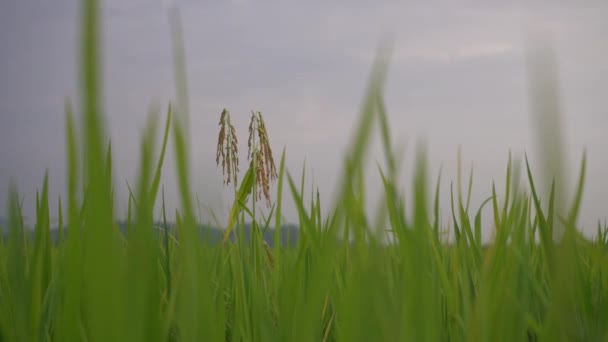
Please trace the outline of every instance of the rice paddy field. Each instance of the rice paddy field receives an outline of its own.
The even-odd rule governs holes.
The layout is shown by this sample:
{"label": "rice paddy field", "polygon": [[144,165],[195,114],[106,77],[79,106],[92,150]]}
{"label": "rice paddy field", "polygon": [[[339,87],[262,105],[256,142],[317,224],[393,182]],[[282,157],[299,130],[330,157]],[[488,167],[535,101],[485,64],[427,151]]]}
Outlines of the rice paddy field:
{"label": "rice paddy field", "polygon": [[[405,194],[396,177],[401,166],[391,142],[390,127],[382,100],[384,80],[389,70],[382,50],[373,69],[349,150],[343,157],[343,169],[332,211],[322,212],[321,197],[304,187],[305,178],[294,179],[285,167],[286,151],[273,151],[262,113],[252,112],[247,141],[235,132],[228,109],[219,115],[217,161],[227,187],[235,196],[221,242],[201,236],[195,213],[196,201],[191,189],[187,94],[178,17],[173,15],[177,99],[167,106],[166,117],[151,117],[147,128],[141,135],[138,182],[130,191],[126,231],[121,231],[116,220],[112,176],[112,147],[106,137],[99,86],[98,5],[94,0],[83,1],[80,71],[82,108],[76,112],[66,102],[65,139],[68,187],[57,208],[49,206],[48,180],[43,178],[36,200],[35,234],[26,234],[19,193],[11,192],[7,233],[0,241],[0,341],[608,341],[608,229],[600,224],[594,237],[582,236],[576,222],[585,185],[585,155],[571,199],[561,195],[557,181],[545,194],[540,184],[546,181],[531,173],[532,160],[505,160],[505,167],[481,208],[469,205],[471,179],[459,182],[450,194],[438,193],[440,178],[427,172],[424,149],[420,149],[407,191],[413,202],[404,203]],[[381,136],[385,161],[374,170],[381,174],[384,198],[377,213],[366,210],[365,169],[372,135]],[[298,207],[298,241],[292,244],[267,244],[261,236],[270,231],[281,242],[282,208],[288,202]],[[176,213],[165,211],[161,174],[166,163],[175,163],[181,204]],[[451,227],[440,226],[439,197],[451,198]],[[492,224],[490,243],[482,243],[482,208]],[[59,240],[52,241],[50,216],[59,216]],[[174,160],[165,160],[167,141],[172,141]],[[247,161],[238,161],[239,151],[247,150]],[[453,238],[444,235],[450,228]],[[246,225],[251,233],[245,238]]]}

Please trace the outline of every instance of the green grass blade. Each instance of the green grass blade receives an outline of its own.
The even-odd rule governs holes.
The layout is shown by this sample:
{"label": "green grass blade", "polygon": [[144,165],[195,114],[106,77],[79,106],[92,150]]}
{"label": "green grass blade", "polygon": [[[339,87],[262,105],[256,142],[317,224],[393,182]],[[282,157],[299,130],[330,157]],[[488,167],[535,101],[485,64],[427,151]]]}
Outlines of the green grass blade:
{"label": "green grass blade", "polygon": [[164,133],[160,156],[157,164],[156,169],[152,183],[150,194],[152,203],[154,204],[160,183],[161,176],[162,170],[162,166],[164,162],[165,153],[169,134],[170,129],[171,117],[171,106],[169,105],[167,113],[167,118],[166,120]]}
{"label": "green grass blade", "polygon": [[[104,161],[102,147],[104,136],[100,101],[101,95],[99,58],[100,54],[98,42],[100,27],[100,14],[99,3],[95,0],[86,0],[82,6],[81,66],[83,111],[87,192],[94,195],[87,196],[88,204],[85,210],[86,224],[84,231],[83,261],[84,265],[84,293],[87,334],[93,340],[118,341],[124,335],[120,269],[119,253],[113,230],[114,225],[112,210],[113,206],[111,180],[105,167],[110,167],[110,158]],[[114,328],[108,330],[107,325]]]}

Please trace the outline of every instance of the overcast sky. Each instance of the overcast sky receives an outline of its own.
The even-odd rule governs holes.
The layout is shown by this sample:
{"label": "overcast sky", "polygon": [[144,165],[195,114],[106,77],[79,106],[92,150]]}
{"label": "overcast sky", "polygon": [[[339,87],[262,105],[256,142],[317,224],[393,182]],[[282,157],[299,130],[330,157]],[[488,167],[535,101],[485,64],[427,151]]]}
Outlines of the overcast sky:
{"label": "overcast sky", "polygon": [[[588,177],[582,218],[587,230],[608,214],[607,145],[604,132],[608,132],[608,3],[604,1],[566,2],[513,2],[509,5],[494,5],[486,2],[370,1],[188,1],[177,1],[183,19],[190,97],[193,171],[193,181],[202,205],[212,208],[222,220],[227,215],[230,190],[222,187],[222,177],[214,162],[218,119],[223,107],[230,110],[241,141],[245,142],[250,110],[263,111],[276,161],[286,146],[288,168],[297,179],[304,159],[327,204],[337,184],[343,155],[360,109],[373,58],[380,40],[390,34],[394,40],[386,97],[395,142],[406,144],[403,182],[408,189],[416,141],[427,142],[432,180],[436,178],[441,163],[444,171],[443,196],[447,201],[450,180],[455,178],[457,148],[461,146],[465,165],[475,164],[474,207],[491,193],[493,178],[502,189],[508,152],[535,154],[525,59],[525,32],[542,28],[553,35],[558,66],[560,100],[568,150],[568,162],[575,171],[585,146],[588,152]],[[78,0],[22,0],[0,2],[0,216],[4,214],[11,179],[25,198],[26,213],[33,214],[36,187],[41,186],[45,167],[49,169],[53,199],[65,190],[64,98],[77,99]],[[174,95],[172,59],[166,0],[110,0],[103,3],[103,82],[105,119],[114,145],[115,180],[119,199],[118,215],[125,214],[126,181],[135,185],[141,131],[151,104],[165,108]],[[173,153],[169,152],[163,180],[171,207],[177,205],[173,167]],[[370,178],[370,197],[375,198],[379,189],[376,176]],[[289,206],[285,215],[293,222],[297,217]],[[381,153],[370,156],[382,161]]]}

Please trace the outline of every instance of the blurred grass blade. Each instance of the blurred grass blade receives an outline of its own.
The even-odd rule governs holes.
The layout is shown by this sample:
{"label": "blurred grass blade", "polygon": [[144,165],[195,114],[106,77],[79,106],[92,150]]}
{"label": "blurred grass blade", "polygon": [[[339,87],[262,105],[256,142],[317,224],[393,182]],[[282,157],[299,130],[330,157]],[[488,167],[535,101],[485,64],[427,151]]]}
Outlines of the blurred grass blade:
{"label": "blurred grass blade", "polygon": [[[529,89],[531,101],[533,124],[537,148],[537,155],[540,160],[540,164],[542,175],[543,194],[546,195],[550,191],[551,183],[555,180],[556,211],[561,212],[565,209],[565,201],[566,195],[564,191],[567,187],[566,163],[567,159],[563,146],[564,142],[561,121],[560,95],[558,90],[557,65],[551,37],[547,34],[537,32],[529,38],[527,53],[527,61],[529,80]],[[564,226],[558,223],[553,232],[553,238],[560,240],[564,233]]]}
{"label": "blurred grass blade", "polygon": [[[94,195],[87,196],[88,205],[85,210],[86,224],[84,231],[84,293],[87,333],[88,337],[95,340],[116,341],[123,335],[123,317],[120,281],[120,266],[119,255],[113,230],[112,198],[111,179],[105,171],[111,160],[103,158],[102,145],[105,141],[100,102],[101,96],[99,56],[102,54],[99,48],[100,16],[99,3],[95,0],[88,0],[83,3],[82,11],[81,64],[82,98],[85,151],[87,192]],[[114,327],[108,330],[108,326]]]}

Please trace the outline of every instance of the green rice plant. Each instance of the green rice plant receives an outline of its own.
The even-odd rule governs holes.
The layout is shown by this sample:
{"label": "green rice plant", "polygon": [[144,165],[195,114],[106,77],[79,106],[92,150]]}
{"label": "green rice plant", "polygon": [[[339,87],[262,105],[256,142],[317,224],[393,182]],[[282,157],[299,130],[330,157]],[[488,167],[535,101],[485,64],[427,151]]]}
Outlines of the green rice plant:
{"label": "green rice plant", "polygon": [[[35,199],[36,218],[32,229],[26,227],[22,213],[24,202],[13,186],[9,196],[7,234],[0,237],[0,341],[359,341],[382,340],[425,341],[608,341],[608,226],[599,224],[594,239],[584,237],[577,222],[584,188],[587,157],[584,153],[574,193],[569,202],[563,177],[544,173],[541,181],[533,176],[532,160],[508,157],[504,182],[493,181],[488,197],[478,204],[470,199],[475,178],[472,167],[465,181],[459,151],[457,180],[452,183],[450,225],[443,227],[440,212],[440,184],[445,176],[429,174],[424,147],[417,149],[410,186],[412,212],[405,209],[405,195],[397,177],[403,167],[393,144],[382,92],[388,72],[388,50],[382,50],[374,64],[358,121],[346,153],[333,204],[326,208],[313,184],[307,194],[305,162],[298,180],[286,166],[287,152],[283,149],[277,171],[262,113],[253,111],[249,128],[248,168],[239,176],[237,136],[227,109],[221,115],[215,164],[222,164],[224,184],[233,186],[234,198],[221,239],[215,242],[197,221],[191,184],[188,92],[179,13],[175,7],[169,11],[174,47],[177,100],[168,106],[159,152],[156,141],[158,114],[152,110],[140,143],[139,170],[133,189],[128,183],[127,223],[120,225],[115,216],[112,147],[106,137],[99,79],[99,3],[94,0],[84,0],[82,11],[81,72],[81,111],[77,114],[66,100],[66,196],[50,209],[48,172]],[[370,142],[379,133],[385,162],[376,164],[384,191],[377,213],[367,211],[366,172]],[[180,204],[174,213],[168,212],[161,179],[169,137],[172,141]],[[291,201],[299,213],[297,243],[284,242],[282,211],[287,201]],[[537,101],[538,127],[551,127],[550,105]],[[491,215],[493,227],[491,242],[482,242],[482,215]],[[59,239],[51,240],[51,213],[57,210]],[[270,183],[278,182],[273,204],[270,194]],[[453,241],[442,236],[446,228],[455,232]],[[555,81],[532,79],[540,88]],[[154,218],[158,200],[161,211],[160,224]],[[533,78],[548,76],[532,68]],[[273,247],[264,237],[272,229]],[[434,193],[429,190],[431,177],[435,178]],[[547,143],[539,132],[539,145]],[[552,152],[561,160],[561,149]],[[560,142],[559,134],[548,139]],[[256,204],[263,199],[266,207]]]}

